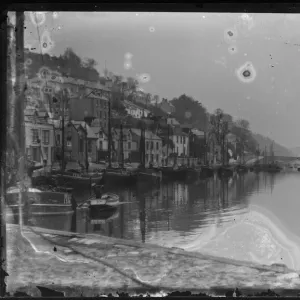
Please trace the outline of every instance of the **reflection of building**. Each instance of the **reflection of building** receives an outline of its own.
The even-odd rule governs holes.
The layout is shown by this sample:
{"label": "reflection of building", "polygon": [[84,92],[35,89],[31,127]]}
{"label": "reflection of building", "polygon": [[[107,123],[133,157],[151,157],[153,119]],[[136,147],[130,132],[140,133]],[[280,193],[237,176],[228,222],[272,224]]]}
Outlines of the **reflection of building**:
{"label": "reflection of building", "polygon": [[36,110],[25,110],[24,116],[25,122],[25,136],[26,154],[29,159],[39,162],[41,162],[45,159],[47,160],[47,164],[50,165],[52,164],[54,153],[54,140],[53,125],[48,123],[48,114],[44,112],[39,112]]}
{"label": "reflection of building", "polygon": [[186,184],[180,183],[174,183],[174,201],[176,205],[183,205],[187,203],[189,199],[188,187]]}

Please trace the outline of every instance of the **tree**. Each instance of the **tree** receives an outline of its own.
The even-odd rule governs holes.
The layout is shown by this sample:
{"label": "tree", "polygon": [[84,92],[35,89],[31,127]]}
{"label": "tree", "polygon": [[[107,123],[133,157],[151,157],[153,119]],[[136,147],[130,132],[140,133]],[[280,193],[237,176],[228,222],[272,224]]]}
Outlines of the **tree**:
{"label": "tree", "polygon": [[214,136],[215,136],[217,142],[220,147],[221,145],[222,153],[221,151],[222,161],[224,164],[225,160],[225,140],[228,133],[230,132],[229,127],[230,117],[226,113],[224,117],[224,111],[220,109],[216,109],[213,115],[210,116],[210,128],[211,132],[209,133]]}
{"label": "tree", "polygon": [[174,98],[170,103],[174,105],[175,109],[174,117],[181,123],[188,123],[201,130],[206,130],[208,125],[207,110],[202,104],[191,97],[184,94],[178,98]]}
{"label": "tree", "polygon": [[94,59],[90,58],[86,58],[84,62],[83,61],[83,66],[86,68],[91,69],[95,69],[95,68],[97,65],[98,64]]}

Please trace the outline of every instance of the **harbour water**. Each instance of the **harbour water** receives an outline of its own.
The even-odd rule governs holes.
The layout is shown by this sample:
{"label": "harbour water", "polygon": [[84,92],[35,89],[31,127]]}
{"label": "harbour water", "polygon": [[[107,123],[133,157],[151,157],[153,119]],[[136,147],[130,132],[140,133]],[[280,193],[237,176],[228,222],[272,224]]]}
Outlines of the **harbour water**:
{"label": "harbour water", "polygon": [[[87,209],[78,209],[76,213],[58,216],[35,216],[31,221],[32,225],[52,229],[78,232],[83,233],[97,233],[118,238],[139,241],[170,247],[176,247],[191,251],[206,253],[213,255],[268,264],[280,263],[292,268],[300,269],[300,220],[299,216],[300,208],[299,193],[300,173],[281,173],[275,174],[261,173],[257,174],[251,172],[221,181],[216,177],[204,180],[197,180],[188,184],[183,182],[169,182],[158,185],[141,183],[136,186],[125,189],[112,188],[111,192],[119,194],[121,203],[116,209],[102,213],[96,220],[91,220]],[[77,201],[82,201],[90,196],[90,191],[82,192],[75,194]]]}

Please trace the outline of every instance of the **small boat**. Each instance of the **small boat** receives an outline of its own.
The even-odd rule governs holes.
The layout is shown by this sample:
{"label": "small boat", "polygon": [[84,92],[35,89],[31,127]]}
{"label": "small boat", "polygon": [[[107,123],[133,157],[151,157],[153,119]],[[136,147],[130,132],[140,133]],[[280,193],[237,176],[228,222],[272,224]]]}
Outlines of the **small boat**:
{"label": "small boat", "polygon": [[119,203],[119,196],[115,194],[111,193],[106,193],[102,195],[101,198],[96,199],[92,199],[88,200],[89,202],[89,207],[91,208],[94,206],[102,205],[117,206]]}
{"label": "small boat", "polygon": [[116,207],[112,207],[111,209],[100,210],[94,211],[90,211],[90,222],[92,225],[103,224],[104,224],[110,221],[119,217],[119,212],[117,208]]}
{"label": "small boat", "polygon": [[[68,189],[61,187],[46,187],[42,188],[29,188],[25,190],[24,194],[22,206],[25,214],[30,215],[55,215],[71,213],[75,211],[77,205],[75,200],[72,194],[72,189]],[[7,208],[11,209],[13,214],[18,214],[19,210],[19,200],[20,188],[16,187],[12,187],[7,190],[7,194],[6,198]]]}

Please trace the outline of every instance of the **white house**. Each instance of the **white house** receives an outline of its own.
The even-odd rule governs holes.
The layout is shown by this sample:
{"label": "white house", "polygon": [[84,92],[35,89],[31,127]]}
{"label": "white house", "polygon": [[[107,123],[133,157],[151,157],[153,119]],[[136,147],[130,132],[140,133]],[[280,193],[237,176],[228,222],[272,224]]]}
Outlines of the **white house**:
{"label": "white house", "polygon": [[51,165],[53,160],[54,152],[54,134],[53,125],[48,123],[48,114],[43,112],[39,112],[35,110],[26,110],[24,115],[25,123],[25,136],[26,154],[28,159],[39,162],[43,162],[43,160],[47,160],[47,165]]}
{"label": "white house", "polygon": [[126,100],[124,100],[124,103],[125,109],[129,115],[134,116],[132,117],[137,118],[139,119],[143,117],[143,116],[146,117],[150,114],[150,111],[146,109],[142,108],[135,104]]}
{"label": "white house", "polygon": [[184,133],[180,127],[174,127],[173,132],[173,134],[171,138],[173,142],[174,146],[173,153],[175,153],[179,156],[189,156],[189,138],[188,134]]}

